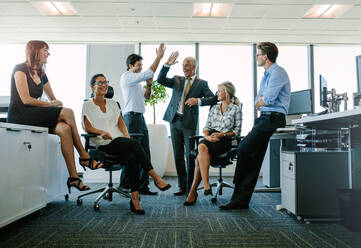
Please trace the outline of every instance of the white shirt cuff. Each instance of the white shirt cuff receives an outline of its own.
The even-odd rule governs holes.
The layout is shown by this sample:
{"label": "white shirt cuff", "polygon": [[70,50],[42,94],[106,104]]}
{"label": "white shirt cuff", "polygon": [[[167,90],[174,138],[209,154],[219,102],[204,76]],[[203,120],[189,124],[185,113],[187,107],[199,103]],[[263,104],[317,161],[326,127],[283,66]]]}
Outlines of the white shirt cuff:
{"label": "white shirt cuff", "polygon": [[164,64],[164,67],[170,67],[170,65],[166,64]]}
{"label": "white shirt cuff", "polygon": [[201,100],[202,99],[198,98],[198,105],[201,105]]}

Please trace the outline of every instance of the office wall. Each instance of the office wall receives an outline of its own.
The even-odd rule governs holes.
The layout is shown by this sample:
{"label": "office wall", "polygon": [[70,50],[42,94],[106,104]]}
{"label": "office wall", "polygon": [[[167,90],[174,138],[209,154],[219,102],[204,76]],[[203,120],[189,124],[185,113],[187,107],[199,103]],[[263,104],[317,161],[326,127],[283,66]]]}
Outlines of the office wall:
{"label": "office wall", "polygon": [[[125,72],[127,68],[125,62],[128,55],[135,52],[135,44],[126,44],[104,45],[90,44],[92,45],[87,45],[87,61],[86,78],[86,82],[90,82],[90,79],[94,74],[101,73],[105,75],[110,82],[110,84],[114,89],[114,99],[120,102],[123,107],[123,101],[120,86],[120,78],[121,74]],[[86,96],[90,96],[91,91],[90,87],[88,83],[86,89]]]}

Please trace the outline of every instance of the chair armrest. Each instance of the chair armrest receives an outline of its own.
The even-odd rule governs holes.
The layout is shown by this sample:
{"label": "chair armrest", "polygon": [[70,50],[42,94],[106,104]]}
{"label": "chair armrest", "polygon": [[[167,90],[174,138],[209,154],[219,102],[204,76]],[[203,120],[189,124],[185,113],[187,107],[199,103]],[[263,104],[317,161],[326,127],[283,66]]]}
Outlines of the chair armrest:
{"label": "chair armrest", "polygon": [[88,133],[81,134],[82,137],[87,138],[95,137],[98,135],[90,133],[89,133]]}
{"label": "chair armrest", "polygon": [[145,135],[141,133],[129,133],[129,135],[133,138],[139,137],[143,137]]}
{"label": "chair armrest", "polygon": [[191,141],[196,140],[200,140],[198,139],[205,137],[200,135],[196,135],[194,136],[189,136],[189,140]]}

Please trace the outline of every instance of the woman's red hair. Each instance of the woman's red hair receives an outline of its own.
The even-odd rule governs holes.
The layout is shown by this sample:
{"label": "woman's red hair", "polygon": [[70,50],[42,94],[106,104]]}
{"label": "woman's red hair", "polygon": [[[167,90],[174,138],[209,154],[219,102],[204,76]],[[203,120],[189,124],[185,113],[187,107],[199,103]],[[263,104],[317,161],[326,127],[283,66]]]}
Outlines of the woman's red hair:
{"label": "woman's red hair", "polygon": [[36,40],[32,40],[27,43],[26,48],[26,63],[28,64],[31,75],[34,75],[34,71],[37,71],[39,77],[40,76],[44,73],[44,65],[40,63],[40,50],[44,47],[48,49],[49,48],[48,44],[44,41]]}

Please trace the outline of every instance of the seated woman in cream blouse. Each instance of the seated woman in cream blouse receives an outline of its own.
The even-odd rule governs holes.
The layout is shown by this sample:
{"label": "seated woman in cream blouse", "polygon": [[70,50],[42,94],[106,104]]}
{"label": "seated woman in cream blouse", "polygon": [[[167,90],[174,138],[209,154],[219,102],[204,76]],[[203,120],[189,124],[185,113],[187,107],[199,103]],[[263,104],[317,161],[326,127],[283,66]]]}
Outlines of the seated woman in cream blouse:
{"label": "seated woman in cream blouse", "polygon": [[131,138],[123,121],[119,107],[115,100],[103,98],[108,90],[108,82],[103,74],[97,74],[92,77],[90,82],[94,97],[84,102],[82,112],[82,124],[85,131],[91,133],[99,135],[91,140],[96,145],[99,150],[118,156],[125,157],[128,162],[127,169],[132,198],[130,202],[131,211],[141,215],[146,213],[141,207],[139,201],[139,183],[140,173],[138,164],[140,164],[144,171],[148,173],[154,180],[154,183],[162,192],[172,187],[168,184],[156,174],[148,157],[140,145],[139,142]]}
{"label": "seated woman in cream blouse", "polygon": [[204,131],[204,138],[198,146],[198,155],[196,159],[196,163],[195,174],[192,186],[186,201],[184,203],[185,206],[193,205],[197,199],[197,189],[202,179],[203,180],[204,188],[204,195],[213,194],[209,182],[209,170],[211,157],[219,155],[226,152],[231,149],[231,136],[240,135],[241,130],[242,118],[241,104],[235,94],[235,86],[230,82],[225,82],[218,85],[218,99],[221,104],[214,105],[210,110]]}

